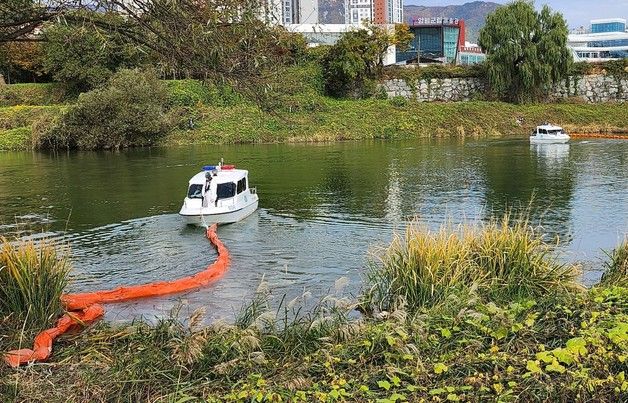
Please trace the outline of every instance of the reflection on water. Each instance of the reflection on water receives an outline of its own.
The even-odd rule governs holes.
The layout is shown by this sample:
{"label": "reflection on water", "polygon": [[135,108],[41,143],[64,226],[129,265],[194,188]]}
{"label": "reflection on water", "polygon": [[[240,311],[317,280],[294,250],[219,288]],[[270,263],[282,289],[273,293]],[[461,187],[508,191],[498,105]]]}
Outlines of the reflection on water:
{"label": "reflection on water", "polygon": [[549,168],[559,168],[563,164],[568,161],[570,145],[568,144],[530,144],[530,148],[536,153],[538,159]]}
{"label": "reflection on water", "polygon": [[250,180],[260,194],[260,211],[241,223],[220,227],[219,234],[233,254],[232,265],[225,278],[208,288],[183,295],[111,306],[106,313],[109,319],[155,314],[169,309],[180,298],[187,300],[192,308],[203,304],[212,318],[231,316],[264,277],[278,294],[298,295],[305,290],[324,295],[341,276],[350,278],[350,291],[357,292],[369,247],[388,242],[393,232],[415,216],[434,228],[445,221],[482,220],[513,207],[526,207],[531,199],[532,221],[541,223],[548,236],[559,236],[564,243],[561,251],[567,261],[582,261],[585,267],[584,282],[589,284],[597,280],[601,249],[609,249],[616,245],[628,228],[628,141],[574,141],[569,144],[530,145],[527,141],[509,140],[485,141],[421,140],[405,142],[364,142],[306,145],[200,146],[166,149],[143,149],[114,153],[74,153],[68,154],[0,153],[0,233],[45,233],[70,244],[75,264],[71,291],[85,291],[180,277],[201,270],[216,257],[200,229],[184,227],[177,214],[189,178],[202,165],[224,159],[250,170]]}

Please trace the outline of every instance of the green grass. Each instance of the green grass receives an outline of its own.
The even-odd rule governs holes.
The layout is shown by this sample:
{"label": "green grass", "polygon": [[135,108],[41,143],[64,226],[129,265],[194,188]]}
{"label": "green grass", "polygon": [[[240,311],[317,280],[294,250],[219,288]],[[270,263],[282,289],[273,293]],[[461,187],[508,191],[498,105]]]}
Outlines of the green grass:
{"label": "green grass", "polygon": [[0,107],[23,105],[39,106],[46,105],[50,105],[62,103],[68,101],[63,87],[58,84],[50,83],[30,83],[26,84],[18,84],[4,85],[0,86]]}
{"label": "green grass", "polygon": [[[540,122],[551,121],[564,127],[570,132],[624,132],[628,129],[624,105],[616,104],[587,105],[583,104],[519,105],[491,102],[441,103],[423,103],[409,102],[405,105],[395,106],[393,100],[338,100],[322,97],[311,97],[300,99],[288,98],[281,112],[274,115],[266,114],[253,106],[237,105],[229,108],[201,107],[196,110],[195,130],[177,130],[165,139],[166,144],[215,143],[306,142],[370,139],[403,139],[437,137],[451,137],[525,136]],[[517,124],[517,118],[523,119],[523,124]]]}

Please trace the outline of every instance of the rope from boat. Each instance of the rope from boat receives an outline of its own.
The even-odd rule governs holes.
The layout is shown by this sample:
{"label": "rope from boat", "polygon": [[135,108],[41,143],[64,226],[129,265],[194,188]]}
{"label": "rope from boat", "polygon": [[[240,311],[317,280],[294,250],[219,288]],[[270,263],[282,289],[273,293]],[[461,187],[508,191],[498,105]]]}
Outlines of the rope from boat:
{"label": "rope from boat", "polygon": [[23,349],[10,351],[4,354],[4,360],[10,367],[16,367],[32,362],[45,361],[50,357],[54,340],[61,335],[73,329],[81,329],[87,325],[101,318],[104,314],[104,307],[100,304],[113,303],[137,299],[167,295],[184,292],[206,286],[220,278],[227,271],[230,259],[228,250],[219,239],[216,233],[217,224],[205,228],[206,237],[217,250],[218,256],[215,262],[211,264],[204,270],[194,275],[171,281],[165,281],[126,287],[121,287],[111,290],[97,291],[89,293],[71,294],[65,294],[60,298],[67,312],[58,321],[55,327],[43,331],[35,337],[33,349]]}

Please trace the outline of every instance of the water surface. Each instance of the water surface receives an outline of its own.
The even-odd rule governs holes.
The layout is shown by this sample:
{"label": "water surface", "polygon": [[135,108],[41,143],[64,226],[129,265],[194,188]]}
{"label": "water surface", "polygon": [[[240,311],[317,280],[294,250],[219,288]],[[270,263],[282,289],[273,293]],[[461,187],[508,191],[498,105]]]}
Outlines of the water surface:
{"label": "water surface", "polygon": [[108,306],[108,320],[161,315],[182,299],[191,310],[204,305],[210,319],[233,316],[264,278],[276,294],[297,295],[307,290],[318,296],[327,293],[341,277],[349,278],[348,292],[358,292],[369,248],[384,244],[412,218],[417,218],[433,228],[448,220],[483,220],[508,208],[530,205],[534,222],[542,222],[544,233],[561,238],[560,255],[565,262],[580,262],[584,269],[582,282],[590,285],[599,279],[602,253],[618,244],[628,229],[628,141],[614,140],[573,141],[567,145],[531,145],[525,140],[418,140],[399,142],[359,142],[324,144],[209,146],[139,149],[120,152],[39,153],[23,152],[0,153],[0,233],[37,234],[41,231],[70,245],[74,264],[71,291],[86,291],[181,277],[201,270],[216,257],[200,229],[183,225],[177,214],[189,179],[203,165],[224,159],[250,171],[250,180],[260,195],[260,210],[243,222],[220,227],[219,235],[232,253],[232,265],[224,278],[205,289],[181,295]]}

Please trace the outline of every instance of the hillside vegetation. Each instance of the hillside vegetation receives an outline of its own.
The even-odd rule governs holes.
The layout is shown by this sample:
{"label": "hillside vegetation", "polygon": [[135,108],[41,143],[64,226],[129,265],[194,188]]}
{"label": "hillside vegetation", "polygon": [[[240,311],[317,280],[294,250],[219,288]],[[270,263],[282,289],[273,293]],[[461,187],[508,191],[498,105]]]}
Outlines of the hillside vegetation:
{"label": "hillside vegetation", "polygon": [[[515,105],[507,103],[481,101],[458,103],[419,103],[400,98],[387,100],[374,98],[357,100],[337,99],[319,95],[316,81],[295,84],[277,99],[274,112],[266,112],[226,87],[209,86],[195,80],[164,81],[167,94],[164,107],[169,110],[165,125],[159,129],[165,133],[145,144],[164,145],[203,143],[310,142],[367,139],[404,139],[434,137],[450,137],[522,136],[529,133],[538,122],[549,121],[561,125],[571,132],[626,132],[627,124],[624,104],[580,104],[576,103]],[[44,136],[75,103],[76,99],[65,97],[58,88],[50,84],[22,84],[0,87],[0,150],[22,150],[35,148]],[[84,114],[100,110],[93,106],[97,99],[82,107],[83,114],[79,122],[90,121]],[[113,118],[104,112],[99,116],[89,116],[111,126]],[[129,102],[132,97],[108,98]],[[78,134],[87,131],[77,126]]]}

